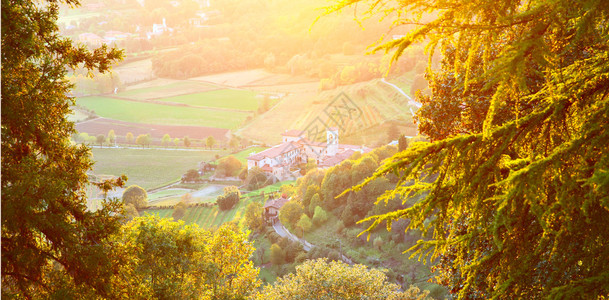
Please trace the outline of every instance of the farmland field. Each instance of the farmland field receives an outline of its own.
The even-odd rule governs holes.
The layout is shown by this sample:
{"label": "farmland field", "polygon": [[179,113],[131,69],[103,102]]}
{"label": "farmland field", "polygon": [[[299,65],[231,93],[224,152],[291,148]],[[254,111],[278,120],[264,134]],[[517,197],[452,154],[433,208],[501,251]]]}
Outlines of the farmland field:
{"label": "farmland field", "polygon": [[204,160],[208,160],[212,158],[217,154],[223,155],[226,152],[216,151],[194,151],[139,149],[92,148],[93,158],[96,163],[93,168],[95,174],[102,175],[117,175],[126,174],[129,178],[126,185],[131,185],[135,184],[147,189],[158,187],[179,179],[187,170],[197,168],[199,163]]}
{"label": "farmland field", "polygon": [[78,104],[94,111],[97,115],[108,118],[137,123],[142,123],[172,125],[181,125],[202,126],[231,129],[238,127],[249,114],[244,112],[202,109],[195,108],[128,101],[112,98],[95,96],[93,97],[84,97],[76,99]]}
{"label": "farmland field", "polygon": [[301,83],[309,82],[313,81],[317,82],[317,80],[303,76],[295,76],[284,74],[271,73],[261,69],[250,70],[233,72],[223,73],[193,78],[189,79],[204,82],[210,82],[216,84],[234,87],[244,87],[267,86],[281,85]]}
{"label": "farmland field", "polygon": [[109,119],[103,118],[99,118],[75,124],[77,131],[87,133],[91,136],[102,134],[106,135],[110,130],[114,130],[117,137],[117,143],[125,143],[125,136],[129,131],[136,137],[141,134],[150,134],[153,140],[153,144],[158,144],[164,134],[168,134],[173,138],[178,138],[182,139],[185,136],[189,136],[189,138],[203,140],[212,135],[218,142],[224,142],[227,138],[228,129],[214,128],[210,127],[196,126],[159,125],[154,124],[134,123]]}
{"label": "farmland field", "polygon": [[121,97],[139,100],[144,100],[171,97],[196,93],[218,89],[217,86],[205,83],[185,81],[176,81],[174,82],[170,82],[164,85],[144,87],[136,89],[132,89],[116,94],[116,96]]}

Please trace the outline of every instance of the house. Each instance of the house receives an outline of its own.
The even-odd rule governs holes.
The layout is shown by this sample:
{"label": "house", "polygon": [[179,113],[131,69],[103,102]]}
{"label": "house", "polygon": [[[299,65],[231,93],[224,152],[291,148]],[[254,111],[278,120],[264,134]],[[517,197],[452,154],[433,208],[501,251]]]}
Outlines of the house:
{"label": "house", "polygon": [[289,199],[282,197],[280,197],[280,198],[267,201],[265,205],[264,206],[264,218],[269,224],[273,224],[277,222],[279,211],[283,205],[289,201]]}
{"label": "house", "polygon": [[334,127],[326,129],[326,142],[311,141],[305,137],[305,132],[300,130],[287,130],[282,134],[282,143],[273,147],[247,157],[247,161],[248,169],[259,167],[269,175],[275,176],[279,180],[295,179],[300,176],[300,172],[299,165],[307,163],[309,159],[314,159],[320,168],[327,168],[338,164],[344,160],[349,158],[355,152],[365,153],[372,150],[366,147],[353,145],[339,144],[339,129]]}

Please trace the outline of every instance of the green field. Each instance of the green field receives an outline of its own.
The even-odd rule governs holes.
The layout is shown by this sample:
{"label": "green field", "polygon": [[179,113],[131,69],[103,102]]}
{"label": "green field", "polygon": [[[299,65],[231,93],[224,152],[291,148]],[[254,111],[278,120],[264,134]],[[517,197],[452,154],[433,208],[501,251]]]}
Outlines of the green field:
{"label": "green field", "polygon": [[95,174],[104,175],[119,175],[124,174],[129,177],[127,185],[137,184],[146,189],[158,187],[177,180],[188,170],[197,168],[200,161],[212,159],[217,154],[224,155],[224,152],[212,151],[191,151],[169,150],[141,149],[130,149],[92,148],[93,158],[96,163],[93,168]]}
{"label": "green field", "polygon": [[240,90],[222,89],[224,90],[217,90],[205,92],[158,99],[158,101],[163,101],[181,103],[189,105],[241,110],[254,111],[258,108],[259,102],[254,91]]}
{"label": "green field", "polygon": [[237,128],[245,119],[250,113],[242,112],[207,109],[200,109],[189,107],[174,106],[130,101],[106,97],[92,96],[94,97],[83,97],[77,99],[77,104],[92,110],[99,116],[128,122],[171,125],[180,125],[203,126],[230,129]]}
{"label": "green field", "polygon": [[246,158],[252,154],[253,152],[256,153],[260,152],[269,148],[265,147],[252,147],[250,148],[249,148],[234,154],[230,154],[233,156],[243,163],[243,164],[247,164],[247,162]]}
{"label": "green field", "polygon": [[188,191],[187,189],[166,189],[168,190],[163,190],[152,194],[148,194],[148,199],[150,200],[154,200],[165,197],[176,196],[180,196],[189,192]]}

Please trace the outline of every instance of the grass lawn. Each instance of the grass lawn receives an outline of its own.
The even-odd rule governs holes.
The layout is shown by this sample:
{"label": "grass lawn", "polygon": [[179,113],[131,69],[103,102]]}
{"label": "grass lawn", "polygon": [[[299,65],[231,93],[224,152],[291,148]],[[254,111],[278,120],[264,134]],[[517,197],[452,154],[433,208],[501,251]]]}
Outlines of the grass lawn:
{"label": "grass lawn", "polygon": [[279,190],[281,186],[285,185],[292,184],[296,181],[294,180],[286,180],[288,181],[283,181],[261,188],[257,190],[252,191],[243,195],[247,196],[251,196],[258,195],[263,191],[266,193]]}
{"label": "grass lawn", "polygon": [[205,92],[158,99],[158,101],[162,101],[182,103],[195,106],[215,107],[220,108],[254,111],[259,107],[259,101],[256,97],[256,93],[248,90],[240,90],[224,89],[222,90],[217,90]]}
{"label": "grass lawn", "polygon": [[119,175],[124,174],[128,176],[127,186],[135,184],[147,189],[158,187],[179,179],[187,170],[197,168],[200,161],[209,160],[213,158],[219,152],[213,151],[182,151],[178,150],[172,151],[149,149],[132,149],[92,148],[93,158],[96,163],[93,168],[95,174],[102,175]]}
{"label": "grass lawn", "polygon": [[245,164],[247,164],[247,162],[246,158],[252,154],[253,153],[257,153],[262,151],[268,149],[267,147],[252,147],[250,148],[249,148],[234,154],[229,154],[231,155],[238,159],[240,161]]}
{"label": "grass lawn", "polygon": [[154,200],[165,197],[176,196],[180,196],[189,192],[185,189],[166,189],[168,190],[163,190],[152,194],[148,194],[148,199],[150,200]]}
{"label": "grass lawn", "polygon": [[173,106],[129,101],[106,97],[93,96],[78,98],[77,103],[94,111],[99,116],[128,122],[169,125],[180,125],[203,126],[230,129],[237,128],[245,119],[249,114],[245,112],[226,111],[207,109],[198,109],[190,107]]}

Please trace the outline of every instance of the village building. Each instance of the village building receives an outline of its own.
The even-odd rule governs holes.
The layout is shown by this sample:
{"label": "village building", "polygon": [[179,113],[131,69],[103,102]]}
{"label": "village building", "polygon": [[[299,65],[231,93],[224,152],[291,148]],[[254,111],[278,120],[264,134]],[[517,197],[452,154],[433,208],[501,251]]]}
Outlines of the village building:
{"label": "village building", "polygon": [[282,143],[271,148],[249,156],[247,159],[248,170],[255,167],[259,167],[269,175],[275,176],[279,180],[295,179],[300,176],[300,172],[299,165],[305,163],[310,159],[315,159],[319,168],[328,168],[338,164],[348,158],[356,152],[367,153],[372,149],[362,146],[339,144],[339,128],[328,128],[326,132],[326,142],[317,142],[307,139],[304,131],[296,130],[286,130],[282,135]]}
{"label": "village building", "polygon": [[265,205],[264,206],[264,218],[269,224],[273,224],[277,222],[279,211],[283,205],[289,201],[290,200],[282,196],[280,198],[267,201]]}

